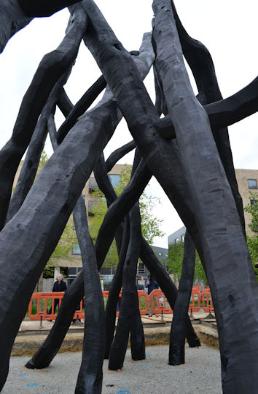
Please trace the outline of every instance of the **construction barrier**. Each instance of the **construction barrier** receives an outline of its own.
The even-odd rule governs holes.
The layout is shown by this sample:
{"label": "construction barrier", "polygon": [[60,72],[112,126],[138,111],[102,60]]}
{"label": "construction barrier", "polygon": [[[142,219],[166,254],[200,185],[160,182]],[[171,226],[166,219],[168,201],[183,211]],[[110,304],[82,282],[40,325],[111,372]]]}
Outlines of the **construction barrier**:
{"label": "construction barrier", "polygon": [[151,314],[159,315],[164,314],[172,314],[172,311],[170,306],[166,298],[161,290],[157,289],[156,289],[151,292],[152,293],[148,296],[149,298],[149,305],[150,305],[149,309]]}
{"label": "construction barrier", "polygon": [[138,291],[139,305],[141,315],[147,315],[149,312],[149,297],[147,293],[143,290],[140,290]]}
{"label": "construction barrier", "polygon": [[[64,295],[64,292],[42,292],[40,293],[33,293],[32,297],[30,301],[27,314],[30,320],[55,320]],[[80,303],[79,303],[74,315],[74,319],[80,319],[80,320],[84,318],[84,303],[82,299]]]}
{"label": "construction barrier", "polygon": [[213,303],[212,300],[211,293],[209,288],[205,288],[202,292],[202,307],[205,312],[209,314],[212,314],[214,311]]}
{"label": "construction barrier", "polygon": [[194,286],[192,290],[191,297],[189,305],[189,310],[190,314],[193,314],[195,312],[199,312],[201,311],[202,303],[201,305],[202,297],[202,293],[199,287],[200,286]]}
{"label": "construction barrier", "polygon": [[[64,292],[50,292],[46,293],[42,292],[43,293],[33,293],[28,309],[27,316],[30,320],[55,320],[64,295]],[[155,289],[149,295],[143,290],[138,290],[139,306],[141,315],[154,315],[159,316],[165,314],[172,314],[173,312],[166,298],[160,289]],[[189,313],[191,314],[203,311],[211,315],[214,311],[214,309],[210,289],[206,288],[202,290],[197,286],[193,287],[189,307]],[[84,300],[82,300],[75,312],[74,319],[84,319]],[[109,294],[109,291],[103,291],[104,304],[106,305]],[[118,302],[117,310],[117,314],[119,314],[119,308],[120,302]],[[119,299],[121,299],[122,294],[120,292]]]}

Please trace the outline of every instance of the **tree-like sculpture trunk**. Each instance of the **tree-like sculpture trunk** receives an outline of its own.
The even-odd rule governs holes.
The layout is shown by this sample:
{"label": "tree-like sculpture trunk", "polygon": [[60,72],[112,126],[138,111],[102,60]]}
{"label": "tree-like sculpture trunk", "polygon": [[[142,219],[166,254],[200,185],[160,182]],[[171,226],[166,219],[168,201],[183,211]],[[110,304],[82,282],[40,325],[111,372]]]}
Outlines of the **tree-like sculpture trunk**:
{"label": "tree-like sculpture trunk", "polygon": [[[168,273],[164,267],[157,258],[152,249],[144,239],[142,241],[140,257],[144,264],[152,275],[155,277],[169,304],[172,310],[174,310],[175,305],[178,294],[177,288],[171,279]],[[192,348],[201,346],[200,340],[194,330],[187,312],[185,317],[186,321],[186,338],[190,348]]]}
{"label": "tree-like sculpture trunk", "polygon": [[[131,314],[134,314],[136,319],[133,325],[130,320],[127,323],[129,330],[131,341],[131,350],[133,359],[136,360],[145,358],[144,340],[144,336],[142,324],[139,311],[139,302],[134,304],[135,311],[131,310]],[[103,156],[99,161],[94,171],[96,180],[100,189],[104,193],[108,207],[116,198],[116,194],[110,181],[107,175],[107,171]],[[135,294],[135,298],[139,299],[136,288],[136,277],[138,258],[134,257],[134,261],[136,268],[132,262],[132,265],[126,267],[124,261],[120,261],[123,268],[122,272],[117,271],[117,279],[115,276],[115,287],[116,295],[121,288],[121,281],[127,283],[128,285]],[[107,329],[111,335],[109,335],[109,341],[107,342],[106,353],[109,351],[111,336],[114,332],[115,314],[115,301],[114,298],[112,303],[113,307],[113,317],[107,320],[110,325]],[[126,218],[123,226],[120,226],[118,231],[116,231],[116,239],[118,239],[118,234],[125,233],[125,237],[129,236],[128,241],[130,241],[131,231],[127,234],[127,224],[130,226],[132,219],[127,217]],[[141,231],[140,228],[134,236],[134,240],[132,244],[132,249],[136,248],[134,254],[137,250],[137,240],[141,243]],[[117,334],[120,341],[124,341],[122,348],[127,348],[128,338],[125,334],[123,336],[123,331]],[[125,305],[132,303],[130,299],[128,299],[130,292],[122,292],[122,304]],[[128,243],[124,246],[125,250],[123,251],[126,255],[121,257],[126,260],[129,254],[133,254],[128,250]],[[134,173],[139,161],[138,155],[136,153],[132,174]],[[103,247],[100,242],[96,242],[96,251]],[[124,276],[125,273],[129,274],[130,281],[127,282]],[[126,319],[124,319],[123,327],[126,325]],[[119,239],[118,246],[118,250],[121,243]],[[112,223],[111,227],[118,227]],[[132,278],[135,272],[134,282]],[[96,256],[100,256],[98,252]],[[100,264],[102,260],[98,260]],[[114,355],[114,351],[110,357]],[[140,212],[138,214],[140,218]]]}
{"label": "tree-like sculpture trunk", "polygon": [[137,266],[140,249],[141,233],[139,232],[140,226],[140,216],[136,206],[134,207],[129,214],[130,227],[130,238],[123,272],[122,289],[122,298],[120,306],[120,311],[115,336],[110,350],[109,361],[109,369],[114,370],[120,370],[123,366],[124,360],[130,332],[132,332],[133,338],[130,340],[133,345],[132,352],[133,359],[138,360],[145,358],[145,354],[144,337],[142,325],[139,326],[139,321],[140,317],[139,310],[139,303],[136,286],[136,278]]}
{"label": "tree-like sculpture trunk", "polygon": [[[173,40],[170,35],[172,27],[170,18],[172,14],[170,5],[164,3],[157,9],[167,15],[168,20],[162,19],[159,28],[159,35],[155,26],[154,33],[158,54],[161,62],[160,52],[164,57],[163,64],[168,64],[162,71],[161,79],[166,87],[165,91],[167,104],[176,129],[181,130],[176,135],[188,188],[190,188],[194,203],[194,212],[188,207],[182,211],[183,205],[178,203],[175,188],[172,196],[172,175],[169,171],[170,165],[168,165],[165,180],[161,173],[164,163],[164,154],[155,169],[156,156],[170,147],[159,143],[159,151],[153,150],[148,164],[168,195],[174,203],[186,224],[207,266],[207,271],[215,305],[220,310],[239,310],[231,315],[230,323],[226,320],[224,324],[224,315],[220,311],[219,331],[222,338],[222,357],[223,379],[225,390],[243,390],[242,384],[232,383],[234,379],[229,376],[242,364],[253,361],[250,372],[255,370],[256,330],[255,317],[257,313],[257,293],[255,287],[255,279],[253,275],[243,233],[233,197],[221,165],[209,125],[207,116],[187,86],[188,96],[180,101],[176,100],[177,105],[171,105],[170,98],[172,85],[174,95],[179,94],[178,85],[174,86],[174,77],[171,73],[167,58],[167,47],[171,50],[180,47],[179,41],[173,46]],[[88,37],[88,44],[104,74],[105,78],[118,100],[121,109],[127,120],[130,129],[144,157],[149,157],[152,142],[153,119],[155,124],[155,112],[143,86],[134,80],[125,78],[132,65],[120,43],[116,42],[112,32],[104,27],[105,23],[90,1],[87,1],[87,11],[90,18],[99,24],[93,23],[94,29]],[[246,353],[239,356],[239,335],[236,343],[230,333],[240,322],[232,317],[242,315],[241,321],[251,321],[249,332],[254,344],[254,350],[246,349]],[[239,300],[240,277],[247,285],[245,296],[249,299],[253,299],[252,305],[248,311],[244,310],[244,303]],[[226,291],[219,292],[221,280],[220,270],[226,267],[227,274],[223,279],[223,283],[228,285]],[[99,41],[98,34],[101,25],[110,40],[106,39],[105,43]],[[196,146],[192,146],[191,138],[198,123],[198,134],[194,139]],[[120,63],[115,74],[111,72],[113,62]],[[182,80],[183,86],[189,84],[188,77],[184,76]],[[164,36],[170,39],[171,44],[167,44],[164,40],[160,43]],[[179,76],[179,80],[182,67],[177,60]],[[194,157],[199,165],[191,165]],[[144,145],[142,139],[146,136],[148,143]],[[197,144],[202,144],[206,149],[200,149]],[[201,186],[204,182],[206,186],[205,193]],[[144,119],[141,115],[144,102]],[[225,352],[225,341],[229,350]],[[123,74],[123,78],[119,76],[120,69]],[[137,85],[137,95],[133,94]],[[206,156],[206,152],[210,152],[211,156]],[[246,333],[240,336],[246,339]],[[161,34],[166,27],[166,34]],[[100,50],[95,51],[95,44]],[[250,382],[250,389],[255,386]],[[128,99],[131,104],[129,112]],[[184,111],[176,112],[183,107]],[[223,302],[218,301],[221,295]],[[198,221],[198,231],[195,225]],[[218,216],[222,220],[218,223]],[[217,291],[221,294],[218,298]],[[217,246],[212,247],[213,243]]]}
{"label": "tree-like sculpture trunk", "polygon": [[[102,368],[104,356],[105,333],[104,324],[104,305],[94,246],[89,234],[87,216],[84,199],[81,195],[77,202],[73,214],[76,233],[80,248],[83,266],[84,296],[85,301],[84,303],[86,312],[85,315],[83,353],[81,365],[77,381],[75,393],[83,393],[96,394],[101,393],[103,376]],[[99,92],[95,86],[89,89],[84,95],[85,102],[89,106]],[[48,121],[50,138],[51,139],[54,152],[58,148],[57,134],[53,122],[52,126]]]}
{"label": "tree-like sculpture trunk", "polygon": [[[201,258],[211,290],[218,327],[221,358],[223,393],[228,394],[256,394],[258,383],[257,371],[258,365],[258,291],[245,239],[243,208],[237,185],[227,127],[258,110],[257,78],[243,89],[223,101],[211,55],[204,45],[190,37],[181,22],[172,0],[153,0],[154,18],[152,35],[145,35],[140,51],[127,52],[116,37],[93,0],[2,0],[0,6],[0,54],[12,36],[36,17],[48,16],[68,6],[71,16],[64,39],[57,49],[44,57],[22,101],[11,138],[0,152],[0,267],[2,274],[0,278],[0,391],[4,385],[8,372],[11,349],[36,283],[56,245],[73,209],[76,231],[82,254],[84,268],[65,294],[56,320],[46,341],[27,364],[27,368],[43,368],[48,366],[58,351],[68,330],[76,308],[84,294],[86,302],[86,318],[83,355],[75,393],[101,393],[103,357],[110,355],[109,369],[122,368],[130,334],[132,359],[145,359],[144,336],[135,281],[137,263],[139,257],[155,277],[174,311],[171,335],[169,364],[177,365],[184,362],[185,336],[190,346],[198,346],[199,342],[187,313],[193,279],[195,246]],[[142,235],[138,202],[152,175],[156,177],[187,228],[182,275],[178,291],[165,270]],[[69,75],[82,39],[91,52],[103,74],[73,107],[63,87]],[[99,232],[94,250],[89,234],[84,201],[79,196],[93,169],[97,181],[107,200],[108,210]],[[117,243],[120,260],[108,302],[105,317],[98,271],[101,267],[114,237]],[[137,147],[132,179],[118,198],[106,174],[121,157]],[[134,140],[114,151],[105,163],[102,154],[123,115]],[[34,181],[40,157],[45,141],[47,128],[56,151],[38,178]],[[154,63],[156,102],[154,106],[142,81]],[[27,148],[27,154],[16,189],[10,201],[15,173]],[[198,96],[194,95],[184,63],[184,56],[191,69],[198,89]],[[55,124],[55,110],[56,102],[66,119],[57,133]],[[108,87],[103,98],[95,108],[89,111],[89,107],[107,83]],[[123,292],[117,329],[115,335],[116,306],[122,284]],[[107,337],[105,350],[105,330]]]}
{"label": "tree-like sculpture trunk", "polygon": [[[135,171],[129,183],[120,196],[115,200],[111,186],[102,190],[109,202],[112,202],[100,228],[96,242],[96,251],[99,263],[103,262],[107,252],[111,244],[120,222],[121,222],[127,213],[134,206],[146,187],[151,177],[151,175],[143,161],[141,161]],[[168,274],[155,255],[148,243],[142,237],[141,246],[140,257],[144,264],[150,272],[157,280],[169,303],[172,309],[174,308],[175,302],[177,295],[177,289]],[[187,339],[190,347],[196,347],[200,346],[200,342],[192,326],[188,315],[186,315],[187,335]]]}
{"label": "tree-like sculpture trunk", "polygon": [[7,222],[14,216],[21,206],[33,184],[37,173],[42,151],[44,147],[48,131],[48,120],[54,108],[61,89],[66,80],[66,74],[59,79],[52,91],[46,104],[39,118],[34,132],[20,172],[18,180],[10,202],[7,217]]}
{"label": "tree-like sculpture trunk", "polygon": [[[77,122],[65,140],[51,159],[52,166],[55,167],[55,162],[61,161],[65,154],[68,158],[76,160],[73,165],[75,165],[74,174],[84,179],[84,184],[96,163],[96,159],[112,134],[121,118],[121,114],[109,91],[107,91],[100,104]],[[52,350],[61,345],[63,337],[57,341],[58,331],[65,335],[63,331],[68,330],[76,306],[80,300],[81,289],[81,275],[74,283],[71,299],[69,295],[65,296],[56,324],[52,328],[49,338],[33,358],[33,363],[37,369],[45,366],[55,357],[56,352]],[[153,60],[153,53],[150,44],[150,35],[144,35],[143,43],[140,49],[139,59],[135,59],[142,78],[146,77]],[[56,175],[48,171],[49,162],[36,183],[44,188],[41,179],[46,172],[46,178],[52,174],[53,183],[56,176],[58,180],[62,171],[59,167],[60,174]],[[54,207],[48,206],[48,201],[43,201],[47,194],[45,189],[43,197],[41,189],[38,193],[42,200],[40,203],[44,205],[48,213],[52,210],[58,215],[56,211],[58,204]],[[55,186],[62,185],[69,183],[67,177],[63,176]],[[54,227],[55,231],[59,231],[59,237],[64,226],[60,228],[60,221]],[[62,207],[66,202],[67,198],[63,190],[62,195],[64,201],[58,200]],[[75,151],[79,147],[84,152],[85,160]],[[47,232],[41,232],[37,227],[37,235],[40,237],[46,237]],[[66,215],[66,221],[69,216],[69,205],[66,205],[67,210]],[[72,186],[80,187],[77,179],[77,185],[71,185],[67,188],[73,190]],[[24,314],[26,310],[26,303],[29,299],[24,301]],[[60,193],[53,191],[52,198]],[[55,245],[51,244],[50,255],[53,250]],[[70,146],[71,154],[68,154],[68,146]],[[45,364],[41,364],[41,360],[47,360]],[[44,264],[48,259],[48,255],[45,256]],[[31,193],[33,199],[39,199]],[[25,207],[23,206],[19,213],[24,211]],[[65,160],[66,165],[69,165],[69,161]],[[105,124],[105,134],[102,127]],[[26,275],[21,275],[24,280]],[[63,321],[65,320],[64,327],[62,327]],[[36,261],[30,262],[36,265]],[[71,314],[70,308],[74,308]],[[66,314],[70,315],[67,320]],[[96,142],[98,148],[94,147]],[[75,202],[68,200],[71,204]],[[83,172],[79,169],[84,168]],[[72,197],[75,198],[73,191]],[[34,221],[36,226],[37,220]],[[91,122],[95,117],[95,121]],[[75,163],[83,163],[81,165]],[[29,200],[28,206],[31,204]],[[66,111],[69,112],[69,107]],[[95,127],[92,126],[95,122]]]}
{"label": "tree-like sculpture trunk", "polygon": [[169,365],[179,365],[185,363],[185,340],[187,332],[187,318],[193,282],[194,275],[195,259],[195,247],[187,231],[186,233],[184,243],[184,255],[182,265],[182,271],[180,280],[179,284],[178,293],[173,313],[173,319],[171,327],[170,338],[169,361]]}
{"label": "tree-like sculpture trunk", "polygon": [[[221,352],[223,389],[225,393],[238,393],[247,392],[254,393],[257,382],[254,378],[258,360],[255,355],[258,345],[256,318],[258,310],[257,297],[257,291],[254,287],[255,280],[241,226],[240,220],[230,188],[226,180],[225,173],[220,161],[205,112],[195,99],[184,66],[181,49],[170,4],[167,0],[158,0],[154,2],[155,19],[154,34],[157,50],[157,62],[161,80],[167,87],[165,94],[169,115],[173,120],[185,174],[192,193],[195,215],[199,225],[202,250],[217,316]],[[240,332],[236,328],[241,326],[245,321],[249,322],[248,328]],[[247,299],[251,300],[247,311],[245,301]],[[242,367],[242,374],[237,373]],[[205,191],[201,185],[206,184]],[[241,298],[238,296],[241,288]],[[252,342],[252,348],[248,345]],[[243,285],[245,289],[243,295]]]}
{"label": "tree-like sculpture trunk", "polygon": [[[112,100],[104,103],[82,117],[49,161],[33,186],[25,201],[13,220],[8,223],[0,234],[1,255],[0,260],[0,265],[5,271],[6,275],[0,279],[1,296],[3,300],[0,321],[0,345],[2,352],[0,367],[0,386],[3,386],[8,372],[9,358],[13,342],[26,311],[29,300],[39,277],[45,265],[53,251],[61,235],[67,221],[82,190],[96,163],[96,159],[113,133],[116,121],[117,106]],[[10,268],[9,276],[5,261],[7,254]],[[23,295],[17,298],[17,294]]]}
{"label": "tree-like sculpture trunk", "polygon": [[[172,6],[178,31],[180,41],[183,53],[193,73],[198,90],[198,98],[202,105],[209,104],[218,100],[222,100],[222,96],[217,79],[213,62],[211,55],[206,47],[201,42],[194,39],[188,35],[180,20],[172,1]],[[243,231],[245,231],[245,224],[242,197],[239,192],[234,167],[228,132],[227,128],[222,128],[214,127],[212,130],[218,151],[228,179],[236,204],[243,227]]]}
{"label": "tree-like sculpture trunk", "polygon": [[84,286],[83,271],[81,271],[76,278],[68,288],[64,295],[63,299],[58,312],[55,322],[48,335],[44,342],[30,360],[26,363],[26,367],[30,369],[40,369],[47,368],[51,363],[54,358],[58,352],[61,346],[69,328],[71,323],[74,316],[75,311],[83,297],[84,293]]}
{"label": "tree-like sculpture trunk", "polygon": [[116,320],[116,316],[119,297],[122,285],[122,279],[124,264],[128,247],[129,239],[129,227],[126,220],[123,229],[123,234],[121,246],[119,256],[119,262],[116,269],[116,272],[113,278],[107,301],[105,313],[105,331],[106,335],[105,350],[105,359],[109,359],[110,349],[114,336]]}
{"label": "tree-like sculpture trunk", "polygon": [[104,357],[105,342],[104,309],[103,299],[94,246],[89,235],[84,199],[81,197],[77,203],[74,212],[74,217],[77,235],[82,254],[84,286],[85,306],[85,315],[84,336],[82,361],[77,381],[75,394],[100,394],[102,391],[102,385],[103,375],[102,368]]}
{"label": "tree-like sculpture trunk", "polygon": [[36,0],[38,1],[30,0],[18,0],[20,6],[23,10],[26,15],[32,17],[45,17],[50,16],[55,13],[80,1],[81,0]]}
{"label": "tree-like sculpture trunk", "polygon": [[84,114],[92,104],[98,96],[104,89],[106,87],[106,83],[102,75],[85,93],[75,105],[74,107],[68,102],[69,108],[69,113],[66,118],[64,122],[59,129],[57,133],[57,139],[59,145],[66,136],[71,128],[75,125],[78,118]]}

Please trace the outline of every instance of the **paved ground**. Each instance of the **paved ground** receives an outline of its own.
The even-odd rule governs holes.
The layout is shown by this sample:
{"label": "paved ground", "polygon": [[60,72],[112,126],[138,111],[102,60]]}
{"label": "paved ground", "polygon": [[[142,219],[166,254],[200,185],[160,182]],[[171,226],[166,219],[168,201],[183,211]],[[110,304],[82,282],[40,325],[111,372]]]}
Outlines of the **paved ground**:
{"label": "paved ground", "polygon": [[[133,362],[128,353],[123,371],[119,372],[108,372],[106,362],[104,368],[104,375],[103,394],[217,394],[221,394],[220,379],[219,352],[214,349],[203,346],[199,349],[187,349],[187,363],[179,367],[172,367],[167,365],[167,360],[168,346],[147,347],[147,359],[142,362]],[[65,353],[57,356],[51,367],[45,370],[37,371],[28,370],[22,366],[28,359],[28,357],[12,357],[9,378],[1,394],[15,394],[19,393],[24,394],[72,394],[74,391],[75,384],[80,362],[80,353]]]}

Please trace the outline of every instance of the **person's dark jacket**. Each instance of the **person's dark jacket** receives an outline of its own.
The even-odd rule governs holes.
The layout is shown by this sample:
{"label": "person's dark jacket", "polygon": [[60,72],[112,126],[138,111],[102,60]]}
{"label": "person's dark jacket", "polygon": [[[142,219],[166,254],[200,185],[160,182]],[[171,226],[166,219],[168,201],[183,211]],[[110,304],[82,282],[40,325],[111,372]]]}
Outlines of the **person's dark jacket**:
{"label": "person's dark jacket", "polygon": [[65,292],[67,288],[67,285],[66,284],[63,280],[59,282],[57,281],[54,283],[52,291],[55,292]]}

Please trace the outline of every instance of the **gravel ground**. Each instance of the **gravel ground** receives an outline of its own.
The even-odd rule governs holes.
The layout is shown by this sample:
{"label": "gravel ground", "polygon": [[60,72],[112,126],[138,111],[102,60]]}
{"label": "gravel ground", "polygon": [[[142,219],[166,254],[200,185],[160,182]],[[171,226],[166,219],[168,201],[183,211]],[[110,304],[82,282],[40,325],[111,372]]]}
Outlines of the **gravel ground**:
{"label": "gravel ground", "polygon": [[[120,372],[112,372],[107,370],[107,364],[105,361],[104,371],[103,394],[208,394],[221,394],[220,377],[220,369],[219,352],[214,349],[203,346],[198,349],[187,349],[186,358],[187,364],[177,367],[172,367],[167,364],[168,346],[156,346],[146,348],[147,358],[144,362],[135,362],[130,359],[130,354],[128,351],[124,369]],[[47,370],[29,370],[23,367],[28,357],[13,357],[11,360],[9,378],[1,394],[15,394],[19,393],[26,394],[73,394],[80,363],[80,353],[64,353],[57,356],[52,365]]]}

